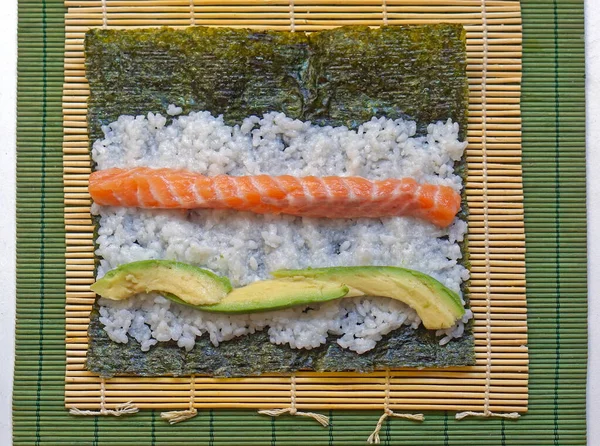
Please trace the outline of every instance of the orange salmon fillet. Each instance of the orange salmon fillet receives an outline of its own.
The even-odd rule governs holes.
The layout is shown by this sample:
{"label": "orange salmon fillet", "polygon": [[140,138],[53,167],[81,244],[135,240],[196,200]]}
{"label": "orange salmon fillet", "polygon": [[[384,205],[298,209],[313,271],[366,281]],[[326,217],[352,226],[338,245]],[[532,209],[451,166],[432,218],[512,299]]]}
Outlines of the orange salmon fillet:
{"label": "orange salmon fillet", "polygon": [[448,186],[417,183],[414,179],[408,178],[373,181],[358,177],[313,177],[274,176],[264,175],[238,177],[225,175],[210,177],[183,170],[138,167],[130,169],[111,168],[92,173],[89,180],[89,191],[94,201],[100,205],[167,209],[171,208],[186,209],[204,208],[229,209],[265,214],[287,214],[306,217],[339,218],[374,218],[390,216],[410,216],[426,220],[440,227],[445,227],[451,224],[461,205],[461,195]]}

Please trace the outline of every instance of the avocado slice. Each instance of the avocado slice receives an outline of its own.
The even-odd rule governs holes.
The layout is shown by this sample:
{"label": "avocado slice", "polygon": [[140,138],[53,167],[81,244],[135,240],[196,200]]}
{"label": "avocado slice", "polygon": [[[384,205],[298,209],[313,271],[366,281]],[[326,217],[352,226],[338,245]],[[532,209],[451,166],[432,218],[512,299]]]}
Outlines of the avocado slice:
{"label": "avocado slice", "polygon": [[420,317],[425,328],[432,330],[450,328],[464,315],[465,310],[458,294],[449,289],[432,277],[416,271],[398,267],[380,266],[361,266],[355,267],[312,268],[301,270],[279,270],[272,273],[274,277],[280,278],[289,277],[302,277],[343,283],[350,287],[350,294],[355,296],[357,291],[366,295],[387,297],[399,300],[413,308]]}
{"label": "avocado slice", "polygon": [[218,303],[211,305],[194,306],[200,310],[209,312],[228,313],[233,314],[269,311],[314,303],[320,303],[344,297],[348,294],[349,289],[346,285],[330,281],[324,281],[301,277],[292,277],[279,279],[258,281],[243,287],[234,289]]}
{"label": "avocado slice", "polygon": [[219,276],[208,270],[184,263],[167,260],[143,260],[122,265],[110,271],[91,286],[92,290],[103,297],[114,300],[121,300],[142,292],[159,292],[173,294],[190,305],[201,305],[214,304],[222,300],[232,289],[229,279]]}
{"label": "avocado slice", "polygon": [[312,268],[301,270],[279,270],[272,273],[277,279],[254,282],[244,287],[233,289],[228,279],[217,275],[208,270],[180,262],[165,260],[145,260],[122,265],[108,273],[92,285],[91,289],[103,297],[115,300],[121,300],[143,292],[159,292],[169,299],[208,312],[235,314],[268,311],[315,303],[320,303],[344,297],[367,295],[387,297],[402,301],[416,310],[425,327],[430,330],[449,328],[465,313],[460,297],[433,278],[417,271],[396,267],[363,266],[357,267]]}

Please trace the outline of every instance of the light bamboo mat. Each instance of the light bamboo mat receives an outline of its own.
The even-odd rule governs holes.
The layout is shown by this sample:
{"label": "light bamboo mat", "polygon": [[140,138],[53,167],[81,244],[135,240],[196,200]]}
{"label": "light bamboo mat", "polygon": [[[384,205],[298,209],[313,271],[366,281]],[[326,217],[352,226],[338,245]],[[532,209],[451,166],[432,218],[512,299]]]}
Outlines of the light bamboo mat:
{"label": "light bamboo mat", "polygon": [[[520,83],[521,79],[521,30],[520,3],[515,0],[291,0],[237,0],[226,3],[202,0],[157,0],[140,2],[131,0],[67,0],[63,105],[64,138],[63,150],[66,244],[66,332],[67,354],[65,401],[67,408],[106,410],[130,401],[139,408],[167,409],[206,408],[288,408],[293,401],[298,410],[351,409],[389,409],[410,412],[428,410],[474,411],[479,414],[526,412],[528,399],[528,365],[525,287],[525,253],[521,157]],[[88,289],[94,278],[93,229],[87,183],[90,167],[86,118],[87,83],[85,77],[83,47],[84,32],[93,27],[121,28],[200,25],[263,28],[298,31],[312,31],[344,25],[421,24],[438,22],[463,23],[467,31],[469,89],[468,164],[467,194],[469,205],[469,249],[472,266],[471,305],[475,315],[474,335],[477,360],[476,366],[444,369],[401,369],[368,374],[299,372],[292,376],[272,375],[244,378],[218,379],[203,377],[119,377],[103,380],[85,370],[88,316],[96,295]]]}

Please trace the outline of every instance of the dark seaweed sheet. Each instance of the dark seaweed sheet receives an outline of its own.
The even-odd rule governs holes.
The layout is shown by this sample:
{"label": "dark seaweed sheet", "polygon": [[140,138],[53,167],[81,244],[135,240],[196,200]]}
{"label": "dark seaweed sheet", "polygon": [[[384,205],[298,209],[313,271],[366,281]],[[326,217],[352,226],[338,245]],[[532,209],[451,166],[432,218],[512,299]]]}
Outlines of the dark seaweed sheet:
{"label": "dark seaweed sheet", "polygon": [[309,67],[310,89],[311,94],[305,112],[304,118],[320,124],[344,125],[353,128],[375,116],[385,116],[393,119],[402,118],[417,121],[419,133],[425,133],[429,123],[450,118],[466,130],[468,86],[466,79],[466,71],[464,41],[464,30],[461,25],[432,25],[415,27],[387,27],[372,29],[365,27],[349,27],[314,33],[310,37],[311,54]]}
{"label": "dark seaweed sheet", "polygon": [[245,116],[283,110],[288,116],[322,124],[356,126],[374,116],[401,117],[414,120],[420,125],[419,132],[423,133],[429,123],[450,118],[466,130],[468,99],[466,63],[465,31],[461,25],[438,24],[425,26],[371,28],[360,26],[339,28],[310,34],[285,32],[196,27],[179,30],[168,28],[124,30],[92,29],[85,38],[86,72],[91,92],[88,107],[88,118],[91,142],[102,136],[101,125],[110,123],[123,114],[135,115],[163,111],[172,103],[182,107],[185,113],[196,110],[210,110],[214,115],[223,114],[227,124],[239,123]]}
{"label": "dark seaweed sheet", "polygon": [[111,342],[98,319],[98,312],[94,310],[89,332],[91,343],[87,361],[89,369],[103,376],[110,376],[120,373],[149,376],[154,375],[174,375],[205,374],[225,377],[257,375],[266,372],[291,372],[299,370],[330,371],[357,371],[366,372],[387,367],[442,367],[471,364],[473,360],[472,346],[474,341],[470,331],[459,341],[453,341],[443,347],[438,346],[439,338],[421,327],[417,331],[405,326],[387,335],[371,350],[361,355],[340,347],[332,336],[324,345],[312,350],[293,349],[288,346],[271,344],[267,330],[221,343],[218,347],[213,346],[207,336],[198,337],[194,349],[188,352],[177,346],[175,342],[160,343],[143,353],[138,342],[131,338],[127,345]]}
{"label": "dark seaweed sheet", "polygon": [[[355,126],[373,116],[401,117],[417,120],[421,134],[430,122],[450,118],[459,123],[464,138],[467,121],[468,91],[466,72],[465,32],[461,25],[438,25],[371,29],[364,27],[345,27],[311,34],[195,27],[186,29],[92,30],[86,35],[86,68],[91,91],[88,112],[91,141],[102,136],[101,126],[115,120],[122,114],[144,114],[149,111],[163,112],[170,103],[182,106],[185,114],[195,110],[208,110],[215,114],[223,114],[227,124],[239,123],[245,116],[283,110],[290,117],[312,120],[319,124]],[[361,355],[340,348],[333,338],[315,350],[297,350],[269,343],[266,331],[240,337],[214,347],[206,336],[198,338],[194,350],[186,352],[174,343],[160,343],[147,352],[141,352],[139,344],[131,338],[128,344],[113,343],[103,330],[95,307],[89,330],[88,369],[103,376],[125,373],[143,376],[201,374],[220,376],[256,375],[267,372],[287,372],[303,369],[323,371],[368,371],[389,367],[445,367],[474,364],[474,342],[470,323],[463,337],[441,347],[431,331],[403,327],[387,335],[373,350]],[[463,263],[468,264],[468,255],[463,245]],[[456,166],[464,176],[465,161]],[[461,218],[467,216],[465,200]]]}
{"label": "dark seaweed sheet", "polygon": [[304,33],[262,32],[224,28],[193,27],[185,30],[168,28],[123,30],[108,30],[96,29],[88,32],[85,39],[86,75],[90,85],[90,96],[88,106],[88,119],[91,142],[102,136],[101,125],[115,121],[121,114],[144,115],[151,111],[164,113],[170,103],[182,106],[184,115],[193,111],[207,110],[216,115],[223,114],[229,124],[241,122],[247,116],[273,110],[282,111],[294,118],[302,117],[307,93],[303,79],[308,63],[308,38]]}

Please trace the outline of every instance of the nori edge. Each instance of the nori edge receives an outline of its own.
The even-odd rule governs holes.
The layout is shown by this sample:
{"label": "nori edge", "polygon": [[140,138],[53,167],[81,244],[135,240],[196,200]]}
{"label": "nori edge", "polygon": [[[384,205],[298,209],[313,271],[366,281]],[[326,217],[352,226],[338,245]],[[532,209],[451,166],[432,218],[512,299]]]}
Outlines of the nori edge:
{"label": "nori edge", "polygon": [[[184,114],[197,110],[210,110],[214,115],[223,114],[226,124],[237,124],[246,116],[281,110],[289,116],[323,125],[345,125],[352,128],[374,116],[411,119],[418,123],[418,134],[425,134],[427,123],[450,118],[461,126],[461,139],[466,137],[468,97],[465,32],[461,25],[437,24],[421,26],[371,28],[359,26],[337,28],[312,34],[196,27],[179,30],[168,28],[126,30],[90,30],[86,35],[86,68],[91,92],[88,105],[90,142],[102,136],[101,127],[124,114],[138,115],[165,110],[172,103],[182,106]],[[160,343],[143,353],[138,342],[131,338],[127,344],[113,343],[103,331],[96,304],[91,315],[87,369],[106,377],[121,373],[144,376],[204,374],[229,377],[301,370],[366,372],[387,367],[443,367],[475,364],[472,323],[467,325],[464,336],[441,347],[433,333],[422,328],[402,327],[385,336],[374,349],[361,355],[340,348],[333,337],[317,349],[299,350],[270,343],[266,331],[233,339],[214,347],[206,335],[197,339],[195,348],[188,353],[173,342]],[[466,178],[466,163],[464,159],[456,164],[457,172]],[[463,208],[459,216],[465,220],[467,215],[466,199],[463,192]],[[462,264],[469,266],[468,253],[464,242]],[[468,284],[463,284],[463,292],[468,302]]]}

